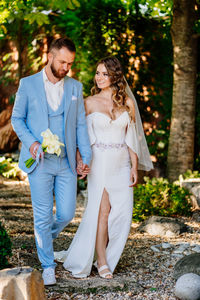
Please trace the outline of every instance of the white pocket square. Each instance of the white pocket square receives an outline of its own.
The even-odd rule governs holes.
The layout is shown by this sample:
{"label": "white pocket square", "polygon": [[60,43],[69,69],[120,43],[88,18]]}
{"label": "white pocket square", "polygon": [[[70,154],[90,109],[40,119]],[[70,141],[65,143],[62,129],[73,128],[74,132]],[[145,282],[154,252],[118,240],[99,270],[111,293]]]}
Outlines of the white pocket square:
{"label": "white pocket square", "polygon": [[74,101],[78,99],[76,96],[72,95],[72,101]]}

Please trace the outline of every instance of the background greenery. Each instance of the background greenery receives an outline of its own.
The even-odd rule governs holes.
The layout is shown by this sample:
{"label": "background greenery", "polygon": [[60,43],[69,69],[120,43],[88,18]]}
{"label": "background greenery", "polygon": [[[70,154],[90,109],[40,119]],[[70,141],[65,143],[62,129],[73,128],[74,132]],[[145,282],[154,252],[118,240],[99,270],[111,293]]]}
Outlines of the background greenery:
{"label": "background greenery", "polygon": [[[66,35],[73,39],[77,47],[77,54],[72,75],[83,83],[85,96],[90,94],[97,61],[101,58],[111,54],[117,56],[123,65],[125,75],[136,97],[139,106],[150,152],[156,159],[155,165],[159,167],[165,176],[172,104],[173,68],[172,42],[170,32],[172,21],[172,14],[173,0],[164,1],[150,0],[93,0],[89,1],[83,0],[49,0],[45,1],[37,0],[0,0],[0,63],[1,67],[0,72],[0,111],[6,108],[8,104],[14,102],[14,97],[20,78],[37,72],[45,65],[48,46],[54,37]],[[195,142],[195,148],[194,169],[200,169],[200,110],[196,109]],[[196,107],[200,107],[200,65],[198,63]],[[196,34],[200,33],[200,16],[196,21],[194,30]],[[199,6],[199,0],[196,1]]]}
{"label": "background greenery", "polygon": [[191,214],[191,207],[190,194],[188,190],[180,186],[178,182],[176,183],[169,183],[168,179],[162,178],[156,178],[150,179],[146,176],[144,184],[138,184],[136,188],[134,188],[134,200],[133,221],[143,221],[148,217],[152,215],[167,216],[165,217],[190,216]]}
{"label": "background greenery", "polygon": [[[172,99],[172,79],[173,71],[172,44],[170,34],[172,5],[172,1],[160,1],[152,0],[146,1],[100,0],[73,0],[69,1],[63,0],[58,1],[52,0],[42,1],[36,0],[19,0],[13,1],[1,0],[0,17],[0,63],[2,67],[0,74],[0,86],[17,86],[20,77],[29,75],[36,72],[42,68],[45,62],[44,55],[47,46],[56,35],[66,35],[73,39],[77,47],[77,56],[73,71],[75,77],[83,83],[85,96],[89,95],[92,86],[96,63],[101,58],[111,54],[117,56],[123,65],[126,77],[137,99],[144,125],[151,154],[155,155],[158,165],[165,169],[168,145]],[[199,168],[200,130],[200,113],[197,109],[196,116],[195,168]],[[12,103],[14,100],[12,87],[9,92],[2,92],[0,110],[5,107],[5,99],[9,98]],[[200,105],[200,91],[197,95],[197,105]],[[197,33],[199,29],[199,19],[196,26]],[[19,58],[14,58],[17,50]],[[200,83],[198,69],[198,88]]]}

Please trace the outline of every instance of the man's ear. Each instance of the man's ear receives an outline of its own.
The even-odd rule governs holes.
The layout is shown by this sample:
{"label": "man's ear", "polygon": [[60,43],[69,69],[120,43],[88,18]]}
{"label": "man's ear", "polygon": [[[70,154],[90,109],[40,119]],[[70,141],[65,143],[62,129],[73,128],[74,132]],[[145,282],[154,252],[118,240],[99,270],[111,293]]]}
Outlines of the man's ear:
{"label": "man's ear", "polygon": [[48,52],[47,57],[49,62],[50,61],[51,62],[53,58],[53,53],[49,52]]}

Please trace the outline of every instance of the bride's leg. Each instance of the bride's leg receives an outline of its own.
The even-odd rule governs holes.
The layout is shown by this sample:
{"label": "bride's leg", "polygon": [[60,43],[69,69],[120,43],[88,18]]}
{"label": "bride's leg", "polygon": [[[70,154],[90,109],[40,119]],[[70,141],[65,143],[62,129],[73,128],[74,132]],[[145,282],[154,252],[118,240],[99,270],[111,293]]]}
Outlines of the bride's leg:
{"label": "bride's leg", "polygon": [[[110,211],[111,208],[109,200],[109,196],[108,192],[104,189],[102,196],[99,212],[96,241],[96,248],[97,258],[98,268],[99,268],[104,265],[107,265],[106,256],[106,249],[108,242],[108,218]],[[102,274],[106,273],[110,270],[106,269],[100,272]],[[112,276],[107,274],[106,278],[112,278]]]}

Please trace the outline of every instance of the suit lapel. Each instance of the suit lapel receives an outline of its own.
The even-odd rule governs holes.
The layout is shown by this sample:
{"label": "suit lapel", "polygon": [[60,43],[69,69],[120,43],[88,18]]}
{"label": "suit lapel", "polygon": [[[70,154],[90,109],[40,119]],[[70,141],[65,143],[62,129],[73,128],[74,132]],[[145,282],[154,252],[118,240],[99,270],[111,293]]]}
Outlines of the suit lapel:
{"label": "suit lapel", "polygon": [[71,104],[72,94],[73,84],[72,86],[71,81],[69,77],[66,77],[64,83],[64,90],[63,99],[65,104],[64,115],[64,120],[66,124],[66,121],[69,110],[70,104]]}
{"label": "suit lapel", "polygon": [[40,103],[41,103],[44,114],[45,117],[46,115],[48,119],[48,114],[47,101],[46,94],[44,86],[43,74],[43,70],[37,74],[39,75],[38,78],[38,82],[37,84],[39,88],[38,91],[39,91]]}

